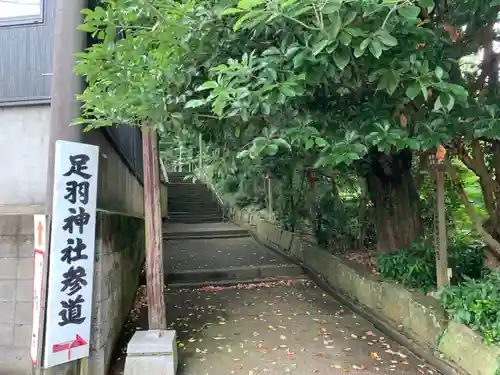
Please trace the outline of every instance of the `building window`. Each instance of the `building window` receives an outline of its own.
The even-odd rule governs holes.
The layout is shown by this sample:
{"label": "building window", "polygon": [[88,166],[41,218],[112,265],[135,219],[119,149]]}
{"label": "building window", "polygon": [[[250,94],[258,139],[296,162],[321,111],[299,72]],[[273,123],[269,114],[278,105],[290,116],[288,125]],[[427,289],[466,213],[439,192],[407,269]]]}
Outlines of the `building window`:
{"label": "building window", "polygon": [[14,25],[30,23],[37,23],[43,21],[43,0],[0,0],[0,25]]}

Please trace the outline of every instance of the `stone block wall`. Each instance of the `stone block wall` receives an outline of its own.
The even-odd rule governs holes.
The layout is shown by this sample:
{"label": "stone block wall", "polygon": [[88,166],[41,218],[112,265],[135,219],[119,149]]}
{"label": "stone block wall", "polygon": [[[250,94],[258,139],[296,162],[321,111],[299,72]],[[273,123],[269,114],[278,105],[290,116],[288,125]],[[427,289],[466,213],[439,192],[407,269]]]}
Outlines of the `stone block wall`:
{"label": "stone block wall", "polygon": [[32,318],[33,265],[33,215],[0,215],[0,356],[0,375],[10,375],[19,373],[26,374],[31,373],[31,362],[28,355],[31,332]]}
{"label": "stone block wall", "polygon": [[91,350],[89,362],[89,374],[96,375],[102,375],[107,374],[115,345],[119,337],[129,311],[133,305],[138,284],[139,276],[144,259],[144,219],[135,217],[98,211],[96,234],[96,244],[94,280]]}
{"label": "stone block wall", "polygon": [[[138,283],[141,267],[144,261],[144,219],[135,217],[98,211],[96,234],[96,240],[91,347],[89,362],[89,373],[93,375],[103,375],[107,373],[115,343],[118,339],[129,311],[133,304]],[[32,369],[29,353],[30,338],[32,326],[33,260],[33,215],[0,215],[0,375],[29,375]],[[71,373],[71,368],[63,366],[57,369],[56,374]]]}
{"label": "stone block wall", "polygon": [[[32,371],[29,351],[32,316],[33,270],[33,214],[44,213],[47,184],[50,123],[50,105],[28,107],[0,108],[0,123],[5,124],[14,137],[0,138],[0,155],[13,155],[15,150],[22,149],[21,158],[4,157],[4,170],[9,172],[0,177],[0,375],[29,375]],[[100,146],[98,202],[98,226],[96,236],[96,254],[93,315],[93,327],[91,340],[90,375],[105,375],[110,362],[114,346],[122,330],[122,326],[133,303],[144,254],[143,238],[144,222],[143,188],[113,147],[100,132],[90,132],[71,140],[94,144]],[[167,186],[162,183],[162,217],[167,215]],[[61,366],[54,370],[53,375],[72,374],[75,366]],[[33,134],[30,139],[22,136],[28,133]]]}

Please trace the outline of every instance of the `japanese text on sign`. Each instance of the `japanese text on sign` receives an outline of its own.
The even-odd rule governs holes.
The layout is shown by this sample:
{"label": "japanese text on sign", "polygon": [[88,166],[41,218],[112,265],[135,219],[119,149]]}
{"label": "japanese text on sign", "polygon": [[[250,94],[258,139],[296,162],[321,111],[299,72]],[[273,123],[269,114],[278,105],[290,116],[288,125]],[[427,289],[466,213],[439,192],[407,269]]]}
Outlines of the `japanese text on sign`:
{"label": "japanese text on sign", "polygon": [[89,345],[94,262],[98,157],[98,147],[79,143],[57,141],[56,147],[53,214],[51,236],[48,295],[47,306],[47,320],[45,354],[45,368],[89,356]]}

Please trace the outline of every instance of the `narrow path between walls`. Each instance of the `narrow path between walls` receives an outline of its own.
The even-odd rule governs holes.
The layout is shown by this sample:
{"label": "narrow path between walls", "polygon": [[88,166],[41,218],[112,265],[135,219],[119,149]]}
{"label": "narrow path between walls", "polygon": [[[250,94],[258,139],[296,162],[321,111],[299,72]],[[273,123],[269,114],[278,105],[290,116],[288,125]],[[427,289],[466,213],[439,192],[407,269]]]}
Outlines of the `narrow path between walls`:
{"label": "narrow path between walls", "polygon": [[[382,374],[440,374],[405,348],[387,338],[368,321],[357,315],[305,277],[300,269],[276,253],[255,242],[252,238],[236,231],[234,225],[228,223],[225,232],[223,223],[208,225],[218,229],[211,232],[206,227],[176,224],[177,230],[169,233],[164,245],[164,259],[169,285],[166,291],[167,317],[170,328],[176,329],[179,337],[179,375],[256,375],[357,374],[361,375]],[[126,341],[136,329],[147,329],[147,309],[144,286],[140,286],[136,303],[126,327],[122,345],[126,348]],[[110,371],[112,375],[122,374],[125,356],[123,352]],[[200,240],[192,233],[202,233]]]}

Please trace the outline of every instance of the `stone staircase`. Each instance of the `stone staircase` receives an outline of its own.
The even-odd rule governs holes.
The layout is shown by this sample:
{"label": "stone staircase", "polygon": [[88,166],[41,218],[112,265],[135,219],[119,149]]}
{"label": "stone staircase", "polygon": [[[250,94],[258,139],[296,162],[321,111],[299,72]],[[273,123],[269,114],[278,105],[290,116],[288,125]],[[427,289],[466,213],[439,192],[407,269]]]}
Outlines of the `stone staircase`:
{"label": "stone staircase", "polygon": [[210,223],[223,222],[224,218],[223,211],[215,195],[204,183],[197,181],[193,183],[191,179],[184,180],[188,174],[184,172],[169,172],[168,197],[168,223],[175,223],[191,224],[204,223]]}
{"label": "stone staircase", "polygon": [[168,210],[169,216],[163,228],[164,244],[164,258],[165,282],[171,288],[177,287],[262,282],[304,277],[302,268],[269,249],[257,243],[247,230],[226,220],[217,198],[206,185],[199,181],[193,183],[191,179],[185,179],[186,173],[170,172],[168,188]]}

